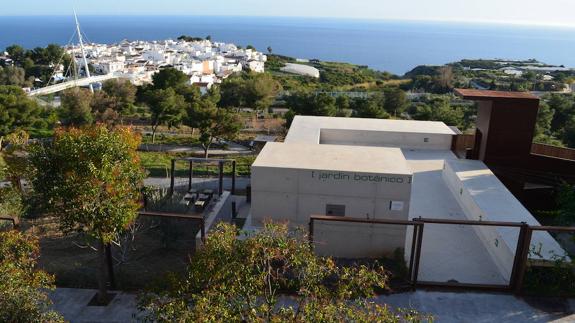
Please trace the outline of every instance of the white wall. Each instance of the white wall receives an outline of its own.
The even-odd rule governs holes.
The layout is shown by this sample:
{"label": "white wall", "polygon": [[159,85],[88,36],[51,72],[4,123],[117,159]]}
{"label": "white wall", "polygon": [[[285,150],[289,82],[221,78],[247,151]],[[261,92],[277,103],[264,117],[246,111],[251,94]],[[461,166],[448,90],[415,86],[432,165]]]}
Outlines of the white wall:
{"label": "white wall", "polygon": [[[411,188],[411,175],[391,175],[278,168],[253,166],[252,171],[252,223],[257,226],[267,219],[278,221],[288,221],[291,227],[303,227],[307,229],[310,215],[326,215],[326,204],[346,205],[345,216],[369,219],[408,219]],[[376,257],[392,253],[395,249],[405,247],[405,227],[388,227],[379,225],[374,227],[352,224],[321,224],[320,228],[331,228],[335,230],[319,230],[315,240],[323,240],[330,243],[317,251],[335,256]],[[390,210],[390,201],[402,201],[404,205],[401,211]],[[364,247],[358,249],[345,243],[351,239]]]}
{"label": "white wall", "polygon": [[433,149],[450,150],[452,141],[452,135],[400,132],[376,131],[339,129],[320,129],[320,144],[348,145],[355,146],[368,146],[395,147],[411,149]]}

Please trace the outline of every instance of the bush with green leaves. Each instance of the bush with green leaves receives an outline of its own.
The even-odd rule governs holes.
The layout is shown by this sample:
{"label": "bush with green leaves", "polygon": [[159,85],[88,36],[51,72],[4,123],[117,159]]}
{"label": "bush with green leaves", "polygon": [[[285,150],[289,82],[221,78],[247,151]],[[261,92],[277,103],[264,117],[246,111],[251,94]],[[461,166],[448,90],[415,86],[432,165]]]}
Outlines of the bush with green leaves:
{"label": "bush with green leaves", "polygon": [[353,266],[339,268],[331,258],[317,257],[301,232],[290,232],[286,224],[269,223],[259,232],[248,234],[242,239],[237,239],[237,231],[234,226],[222,223],[208,237],[207,243],[191,260],[187,276],[183,278],[172,277],[171,288],[146,292],[139,298],[139,307],[146,315],[145,320],[160,322],[282,322],[286,321],[301,322],[391,322],[418,321],[430,319],[411,311],[395,310],[371,301],[377,288],[385,288],[388,274],[382,267]]}
{"label": "bush with green leaves", "polygon": [[0,232],[0,278],[0,322],[64,322],[63,318],[57,313],[50,309],[51,303],[46,291],[53,288],[54,277],[42,271],[36,269],[36,265],[39,255],[39,248],[37,239],[15,231]]}

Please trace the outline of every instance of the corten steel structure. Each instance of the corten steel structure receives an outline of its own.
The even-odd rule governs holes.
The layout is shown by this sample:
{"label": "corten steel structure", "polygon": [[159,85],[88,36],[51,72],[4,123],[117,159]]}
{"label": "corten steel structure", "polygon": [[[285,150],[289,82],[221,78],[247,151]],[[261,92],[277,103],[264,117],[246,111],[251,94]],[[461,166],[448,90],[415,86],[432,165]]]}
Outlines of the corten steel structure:
{"label": "corten steel structure", "polygon": [[219,170],[218,179],[219,177],[218,188],[218,192],[220,196],[223,194],[223,188],[224,166],[225,163],[232,163],[232,184],[231,191],[232,195],[235,194],[236,170],[236,161],[228,159],[200,158],[188,157],[186,158],[176,158],[171,160],[171,167],[170,174],[171,178],[170,185],[170,194],[173,194],[175,187],[175,168],[176,162],[180,161],[184,161],[189,164],[188,177],[188,190],[192,188],[193,174],[193,166],[194,162],[199,163],[218,163]]}
{"label": "corten steel structure", "polygon": [[[540,99],[530,93],[518,92],[509,92],[463,89],[456,89],[455,93],[464,99],[476,101],[478,106],[478,112],[476,124],[475,144],[468,158],[481,160],[492,169],[495,174],[503,180],[510,190],[518,196],[526,182],[533,182],[537,183],[543,180],[545,185],[551,182],[567,181],[575,183],[575,161],[557,157],[558,152],[553,151],[553,155],[543,153],[554,149],[550,147],[533,146],[533,139],[535,130]],[[566,151],[559,156],[568,156],[572,152]]]}
{"label": "corten steel structure", "polygon": [[[449,220],[439,219],[418,218],[410,220],[375,220],[355,218],[348,218],[336,216],[314,215],[310,215],[309,232],[308,239],[310,244],[313,248],[316,242],[314,239],[314,222],[336,222],[369,224],[382,225],[413,226],[413,232],[408,269],[407,279],[413,288],[424,287],[488,290],[492,291],[511,292],[521,295],[526,271],[529,265],[529,255],[532,236],[534,232],[541,231],[552,232],[575,233],[575,227],[537,226],[531,226],[525,223],[492,221]],[[510,279],[508,284],[486,284],[451,282],[421,281],[418,279],[420,262],[422,253],[422,246],[424,243],[423,235],[425,224],[438,224],[464,226],[480,226],[514,228],[519,230],[518,241],[513,262],[513,268]]]}

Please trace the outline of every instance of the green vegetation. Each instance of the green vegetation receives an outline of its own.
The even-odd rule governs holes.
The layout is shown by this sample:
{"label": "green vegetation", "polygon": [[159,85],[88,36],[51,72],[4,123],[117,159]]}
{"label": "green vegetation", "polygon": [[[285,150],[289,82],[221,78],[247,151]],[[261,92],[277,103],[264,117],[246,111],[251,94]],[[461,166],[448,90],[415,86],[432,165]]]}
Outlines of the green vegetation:
{"label": "green vegetation", "polygon": [[[189,155],[182,153],[175,154],[151,152],[139,152],[141,160],[142,167],[147,170],[149,176],[154,177],[169,177],[172,158],[188,157]],[[250,155],[248,156],[237,156],[229,157],[235,159],[237,164],[236,171],[237,176],[249,176],[251,172],[250,168],[256,157],[255,155]],[[205,175],[214,176],[218,175],[219,171],[216,164],[210,166],[203,163],[198,163],[194,165],[194,176],[201,176]],[[176,176],[181,177],[187,177],[189,170],[188,166],[185,162],[176,163]],[[228,162],[224,166],[224,173],[226,176],[231,175],[232,167]]]}
{"label": "green vegetation", "polygon": [[40,250],[37,238],[14,231],[0,232],[0,278],[0,322],[21,322],[25,323],[40,322],[64,322],[63,318],[57,313],[50,309],[51,303],[46,292],[54,288],[54,277],[36,268]]}
{"label": "green vegetation", "polygon": [[[301,243],[304,236],[288,232],[287,225],[267,223],[263,229],[241,240],[236,239],[237,229],[229,224],[221,224],[209,235],[206,245],[196,254],[186,277],[174,279],[168,289],[158,289],[140,297],[140,308],[145,310],[147,320],[156,322],[239,321],[254,322],[258,321],[277,322],[291,321],[296,322],[371,322],[375,321],[396,322],[420,321],[426,318],[412,311],[394,311],[389,308],[370,301],[376,290],[386,288],[387,272],[381,267],[352,266],[339,268],[332,259],[316,257],[309,244]],[[283,305],[279,302],[280,292],[292,294],[293,304]]]}
{"label": "green vegetation", "polygon": [[128,128],[109,130],[103,125],[82,129],[73,129],[57,132],[51,144],[34,146],[32,150],[30,160],[35,170],[32,179],[34,190],[45,204],[46,209],[56,212],[61,228],[64,232],[84,232],[98,244],[100,264],[98,282],[99,287],[98,298],[99,303],[106,303],[107,298],[105,246],[109,244],[135,220],[140,206],[140,195],[144,173],[140,167],[140,163],[136,150],[140,141]]}
{"label": "green vegetation", "polygon": [[30,87],[36,84],[41,85],[49,82],[54,72],[54,67],[61,67],[65,72],[72,63],[72,59],[60,45],[51,44],[44,48],[38,47],[31,50],[27,50],[18,45],[13,45],[6,48],[6,50],[13,62],[15,66],[0,66],[0,85],[16,85],[22,87]]}

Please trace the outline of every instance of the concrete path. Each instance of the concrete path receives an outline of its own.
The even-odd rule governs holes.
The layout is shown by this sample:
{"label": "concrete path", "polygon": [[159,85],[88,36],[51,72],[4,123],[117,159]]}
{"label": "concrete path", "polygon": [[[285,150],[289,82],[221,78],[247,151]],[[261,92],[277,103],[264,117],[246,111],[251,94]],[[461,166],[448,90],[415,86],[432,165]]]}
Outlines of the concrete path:
{"label": "concrete path", "polygon": [[89,322],[94,323],[101,322],[112,323],[136,322],[135,315],[137,312],[136,295],[127,293],[118,293],[108,306],[103,307],[99,306],[86,306],[96,293],[96,290],[82,289],[59,288],[50,294],[54,310],[62,314],[66,320],[72,323],[81,322],[85,323]]}
{"label": "concrete path", "polygon": [[[575,300],[556,302],[540,302],[526,301],[510,295],[485,293],[463,293],[441,292],[417,291],[418,292],[404,293],[378,297],[377,302],[390,305],[394,308],[414,309],[422,313],[429,314],[434,317],[435,322],[458,323],[472,322],[477,323],[489,323],[493,322],[508,323],[568,322],[575,322],[575,315],[571,314],[575,309]],[[64,315],[65,319],[73,323],[100,322],[135,322],[137,313],[135,294],[119,293],[108,307],[91,307],[85,306],[95,294],[95,290],[72,289],[60,288],[50,294],[54,304],[53,308]]]}
{"label": "concrete path", "polygon": [[[158,144],[141,144],[139,148],[140,151],[157,152],[161,152],[180,153],[182,152],[198,154],[203,154],[204,152],[201,147],[191,146],[178,145]],[[228,142],[228,148],[224,150],[225,149],[210,149],[209,154],[212,155],[234,155],[251,154],[255,153],[249,148],[235,143]]]}

